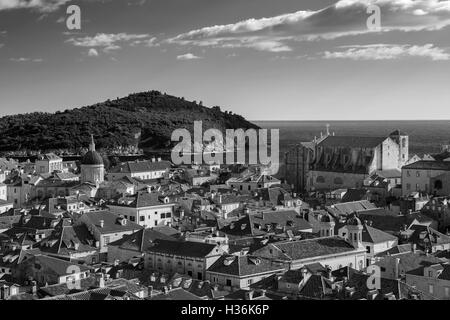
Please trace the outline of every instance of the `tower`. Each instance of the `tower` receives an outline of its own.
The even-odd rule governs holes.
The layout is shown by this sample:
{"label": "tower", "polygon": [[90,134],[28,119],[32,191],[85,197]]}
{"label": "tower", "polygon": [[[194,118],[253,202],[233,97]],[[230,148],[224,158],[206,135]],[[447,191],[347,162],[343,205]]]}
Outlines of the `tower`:
{"label": "tower", "polygon": [[397,130],[393,132],[388,136],[391,138],[398,144],[399,148],[399,168],[403,167],[408,161],[409,159],[409,135],[399,130]]}
{"label": "tower", "polygon": [[93,184],[97,186],[103,182],[104,182],[104,178],[105,174],[103,158],[101,156],[97,151],[96,153],[96,148],[94,138],[91,134],[91,141],[89,146],[89,150],[84,156],[81,162],[81,182],[84,183],[88,182]]}
{"label": "tower", "polygon": [[352,244],[354,248],[363,248],[362,240],[363,226],[360,219],[358,218],[356,214],[354,216],[349,219],[348,218],[347,225],[348,236],[347,240]]}
{"label": "tower", "polygon": [[319,219],[319,233],[321,237],[330,237],[334,236],[334,231],[335,223],[333,217],[329,214],[323,214],[318,217]]}

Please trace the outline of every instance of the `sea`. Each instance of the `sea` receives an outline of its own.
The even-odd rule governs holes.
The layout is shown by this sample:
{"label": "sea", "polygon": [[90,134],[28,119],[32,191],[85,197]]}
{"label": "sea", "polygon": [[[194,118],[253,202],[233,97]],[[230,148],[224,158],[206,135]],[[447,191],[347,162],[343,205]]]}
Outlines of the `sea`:
{"label": "sea", "polygon": [[421,156],[425,154],[439,153],[441,150],[441,146],[450,144],[450,120],[410,121],[325,121],[252,121],[262,128],[269,129],[280,129],[280,151],[289,149],[289,147],[298,143],[313,140],[315,136],[320,137],[321,132],[325,134],[327,123],[330,131],[340,136],[360,136],[387,137],[389,134],[397,129],[409,135],[409,146],[410,154],[417,154]]}

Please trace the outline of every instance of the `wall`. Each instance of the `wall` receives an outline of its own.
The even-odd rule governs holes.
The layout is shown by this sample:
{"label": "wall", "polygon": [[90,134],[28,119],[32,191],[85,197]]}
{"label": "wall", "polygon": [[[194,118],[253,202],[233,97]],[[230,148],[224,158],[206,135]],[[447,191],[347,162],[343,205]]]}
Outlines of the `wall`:
{"label": "wall", "polygon": [[[369,176],[364,174],[344,173],[340,172],[320,171],[310,171],[308,175],[309,177],[309,188],[313,187],[317,190],[326,189],[353,188],[359,188],[363,186],[363,181]],[[341,178],[344,184],[336,184],[335,178]],[[316,180],[320,176],[325,179],[325,182],[321,183]]]}
{"label": "wall", "polygon": [[[118,214],[123,215],[131,221],[136,223],[147,228],[151,228],[161,224],[167,225],[172,222],[174,211],[174,207],[173,203],[168,205],[164,205],[144,208],[135,208],[120,206],[108,206],[112,212]],[[170,217],[167,216],[169,213]]]}

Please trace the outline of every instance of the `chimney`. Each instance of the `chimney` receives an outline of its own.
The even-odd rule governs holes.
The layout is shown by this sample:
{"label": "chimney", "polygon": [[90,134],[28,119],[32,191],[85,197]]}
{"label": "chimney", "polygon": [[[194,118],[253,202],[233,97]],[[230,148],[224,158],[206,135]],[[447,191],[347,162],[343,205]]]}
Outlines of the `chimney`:
{"label": "chimney", "polygon": [[245,300],[251,301],[252,299],[253,301],[254,291],[252,290],[250,290],[246,292],[245,295]]}
{"label": "chimney", "polygon": [[395,258],[394,265],[394,273],[395,279],[399,279],[400,275],[399,273],[399,269],[400,259],[399,258]]}
{"label": "chimney", "polygon": [[153,293],[153,286],[148,286],[148,297],[152,297]]}
{"label": "chimney", "polygon": [[104,277],[102,273],[98,273],[97,275],[96,273],[95,280],[96,280],[95,284],[97,288],[104,288],[105,286],[105,281]]}
{"label": "chimney", "polygon": [[100,228],[103,228],[104,226],[104,220],[100,220]]}
{"label": "chimney", "polygon": [[412,253],[416,253],[417,247],[418,246],[414,243],[413,245],[412,243]]}
{"label": "chimney", "polygon": [[154,157],[151,159],[152,163],[155,163],[156,162],[156,158]]}
{"label": "chimney", "polygon": [[375,300],[375,299],[378,294],[378,290],[375,289],[375,290],[368,291],[367,296],[367,300]]}
{"label": "chimney", "polygon": [[169,287],[168,286],[164,286],[164,287],[163,291],[164,289],[164,293],[166,296],[169,292]]}
{"label": "chimney", "polygon": [[157,160],[159,162],[163,161],[162,160],[161,157],[158,157]]}
{"label": "chimney", "polygon": [[32,282],[31,280],[31,292],[34,296],[37,292],[37,282],[33,280]]}

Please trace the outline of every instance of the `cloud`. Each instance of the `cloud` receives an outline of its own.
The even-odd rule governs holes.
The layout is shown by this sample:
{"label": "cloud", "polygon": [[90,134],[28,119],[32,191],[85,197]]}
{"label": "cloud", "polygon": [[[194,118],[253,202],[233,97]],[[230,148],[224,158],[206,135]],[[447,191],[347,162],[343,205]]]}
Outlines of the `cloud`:
{"label": "cloud", "polygon": [[71,1],[72,0],[0,0],[0,11],[4,10],[23,9],[32,9],[36,10],[40,12],[52,12],[56,10],[60,7]]}
{"label": "cloud", "polygon": [[132,46],[143,45],[147,47],[155,47],[161,45],[157,42],[157,38],[155,37],[153,37],[149,39],[140,40],[136,40],[131,43]]}
{"label": "cloud", "polygon": [[94,48],[90,48],[92,49],[89,49],[88,54],[89,57],[95,57],[99,56],[99,55],[98,51]]}
{"label": "cloud", "polygon": [[185,54],[177,56],[177,60],[193,60],[202,59],[202,57],[197,56],[191,53],[186,53],[188,54]]}
{"label": "cloud", "polygon": [[296,41],[312,41],[377,32],[367,27],[367,20],[372,15],[367,13],[368,6],[372,4],[379,6],[381,13],[381,32],[387,32],[396,30],[401,31],[439,30],[450,25],[450,0],[377,0],[373,1],[365,0],[340,0],[335,4],[317,11],[300,11],[267,18],[255,19],[250,19],[231,24],[206,27],[180,34],[172,38],[166,40],[166,42],[181,45],[190,45],[228,48],[245,47],[263,51],[279,52],[292,50],[289,42]]}
{"label": "cloud", "polygon": [[429,58],[434,61],[439,61],[450,60],[450,53],[446,52],[444,49],[436,47],[432,44],[427,44],[422,46],[414,45],[379,44],[369,45],[347,46],[340,48],[346,48],[346,50],[333,52],[327,51],[322,54],[325,59],[340,59],[363,60],[393,60],[405,57],[418,57]]}
{"label": "cloud", "polygon": [[137,42],[151,41],[150,35],[146,34],[129,34],[125,33],[111,34],[99,33],[94,36],[88,36],[68,39],[66,42],[78,47],[100,48],[106,53],[116,50],[121,49],[122,44],[136,45]]}
{"label": "cloud", "polygon": [[43,61],[43,59],[39,58],[29,58],[22,57],[18,58],[10,58],[10,61],[17,62],[33,62],[38,63]]}

